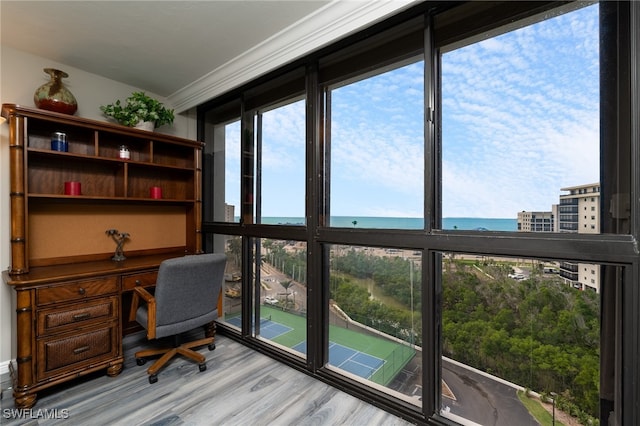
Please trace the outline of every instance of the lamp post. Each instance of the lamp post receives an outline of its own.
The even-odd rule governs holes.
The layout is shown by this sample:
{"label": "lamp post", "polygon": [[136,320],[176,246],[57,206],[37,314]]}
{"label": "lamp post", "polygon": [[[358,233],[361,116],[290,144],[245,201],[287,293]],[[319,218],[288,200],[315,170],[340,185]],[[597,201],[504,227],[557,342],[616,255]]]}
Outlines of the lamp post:
{"label": "lamp post", "polygon": [[552,425],[555,426],[555,400],[557,396],[557,393],[553,392],[550,392],[550,394],[552,398]]}

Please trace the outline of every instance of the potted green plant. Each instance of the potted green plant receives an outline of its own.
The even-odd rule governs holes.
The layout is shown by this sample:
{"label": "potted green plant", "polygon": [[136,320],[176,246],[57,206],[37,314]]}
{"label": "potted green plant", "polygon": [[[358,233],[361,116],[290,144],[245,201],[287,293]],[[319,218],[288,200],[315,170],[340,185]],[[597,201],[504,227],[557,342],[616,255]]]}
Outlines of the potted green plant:
{"label": "potted green plant", "polygon": [[143,92],[133,92],[131,96],[127,98],[124,104],[119,100],[112,104],[99,107],[105,116],[113,118],[119,123],[126,126],[145,128],[141,123],[154,123],[146,126],[148,130],[167,124],[172,124],[174,119],[174,110],[166,108],[162,103],[157,100],[150,97]]}

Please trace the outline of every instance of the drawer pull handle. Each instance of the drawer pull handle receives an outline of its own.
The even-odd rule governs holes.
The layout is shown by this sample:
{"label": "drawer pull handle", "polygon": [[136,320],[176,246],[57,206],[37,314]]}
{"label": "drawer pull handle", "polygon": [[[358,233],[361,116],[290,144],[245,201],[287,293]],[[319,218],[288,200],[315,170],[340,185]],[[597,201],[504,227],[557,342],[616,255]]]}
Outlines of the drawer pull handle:
{"label": "drawer pull handle", "polygon": [[73,315],[73,320],[75,321],[79,321],[83,320],[88,319],[91,317],[90,313],[83,313],[79,314]]}
{"label": "drawer pull handle", "polygon": [[140,286],[141,285],[141,281],[137,279],[136,281],[135,279],[135,284],[136,286]]}
{"label": "drawer pull handle", "polygon": [[77,355],[78,354],[88,351],[91,348],[88,346],[82,346],[84,347],[80,347],[73,350],[73,353]]}
{"label": "drawer pull handle", "polygon": [[78,290],[78,291],[80,295],[84,295],[86,292],[87,291],[83,288],[81,286]]}

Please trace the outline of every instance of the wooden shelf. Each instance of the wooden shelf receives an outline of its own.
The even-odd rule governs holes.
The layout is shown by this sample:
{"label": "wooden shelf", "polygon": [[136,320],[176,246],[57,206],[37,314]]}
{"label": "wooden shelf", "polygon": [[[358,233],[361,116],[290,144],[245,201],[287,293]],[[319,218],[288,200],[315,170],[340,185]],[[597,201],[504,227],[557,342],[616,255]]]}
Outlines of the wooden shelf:
{"label": "wooden shelf", "polygon": [[[75,204],[90,205],[89,211],[97,217],[102,206],[126,206],[127,215],[137,215],[136,206],[141,206],[140,214],[149,214],[148,207],[158,206],[163,213],[165,205],[183,208],[187,251],[196,253],[201,251],[200,231],[201,185],[201,159],[202,143],[169,135],[139,130],[118,125],[5,103],[2,107],[2,116],[8,120],[11,131],[10,151],[11,157],[12,265],[9,272],[26,273],[35,249],[45,244],[49,236],[29,231],[32,210],[41,217],[48,204],[68,206],[56,218],[56,228],[73,227],[76,219],[72,210]],[[51,137],[54,132],[64,132],[67,136],[68,152],[52,150]],[[135,243],[154,239],[146,236],[136,235],[134,229],[128,229],[137,242],[132,244],[135,250],[152,250],[159,247],[137,247]],[[65,182],[79,182],[81,195],[69,195],[65,190]],[[108,219],[82,222],[97,227],[113,228]],[[162,199],[151,198],[151,187],[161,187]],[[166,226],[175,224],[175,212],[173,208],[169,211]],[[120,158],[120,148],[124,144],[129,152],[129,159]],[[46,259],[38,258],[38,265],[46,264]],[[167,244],[178,246],[180,242],[172,241]],[[119,223],[128,222],[121,216]],[[76,229],[70,229],[70,234],[74,234]]]}
{"label": "wooden shelf", "polygon": [[197,200],[191,199],[170,199],[168,198],[156,199],[148,197],[139,198],[129,197],[104,197],[80,195],[79,196],[73,195],[45,194],[29,194],[29,198],[37,202],[37,200],[42,200],[48,202],[67,202],[71,203],[80,201],[87,202],[114,203],[112,204],[124,203],[129,204],[133,202],[137,203],[152,204],[165,204],[182,205],[194,203]]}

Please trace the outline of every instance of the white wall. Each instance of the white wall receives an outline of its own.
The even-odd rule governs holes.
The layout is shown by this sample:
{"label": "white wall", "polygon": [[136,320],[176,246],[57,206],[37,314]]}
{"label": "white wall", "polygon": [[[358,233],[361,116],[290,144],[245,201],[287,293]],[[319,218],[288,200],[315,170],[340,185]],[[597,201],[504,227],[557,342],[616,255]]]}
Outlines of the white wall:
{"label": "white wall", "polygon": [[[78,110],[76,116],[104,121],[108,121],[99,110],[100,105],[110,104],[119,99],[124,100],[134,91],[144,90],[115,81],[40,57],[0,45],[0,103],[13,103],[28,107],[34,107],[33,96],[36,89],[49,80],[48,75],[43,72],[43,68],[56,68],[69,73],[69,78],[63,80],[65,84],[74,95],[78,103]],[[0,271],[7,270],[10,264],[9,157],[8,126],[0,123]],[[0,283],[0,374],[7,372],[8,362],[16,356],[15,321],[15,292],[7,285]],[[195,110],[176,116],[173,126],[164,125],[155,131],[192,139],[196,139],[196,123]],[[167,106],[172,107],[165,98],[146,92],[157,98]]]}

